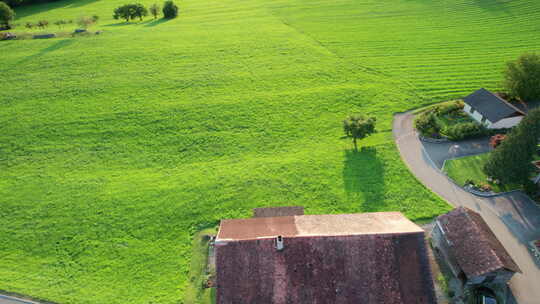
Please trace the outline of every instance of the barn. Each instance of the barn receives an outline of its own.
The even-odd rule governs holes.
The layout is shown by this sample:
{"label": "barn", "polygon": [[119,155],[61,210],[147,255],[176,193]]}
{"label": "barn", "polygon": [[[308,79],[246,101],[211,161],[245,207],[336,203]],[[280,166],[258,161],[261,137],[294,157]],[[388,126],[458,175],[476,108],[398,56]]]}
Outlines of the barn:
{"label": "barn", "polygon": [[431,234],[432,245],[436,254],[444,259],[455,277],[459,278],[464,285],[476,285],[508,282],[516,272],[522,272],[518,266],[479,214],[465,207],[459,207],[437,218],[434,229]]}
{"label": "barn", "polygon": [[216,266],[216,299],[219,304],[229,303],[318,304],[335,303],[350,304],[354,303],[431,304],[436,302],[423,230],[398,212],[382,212],[378,213],[324,215],[300,215],[222,220],[215,242]]}

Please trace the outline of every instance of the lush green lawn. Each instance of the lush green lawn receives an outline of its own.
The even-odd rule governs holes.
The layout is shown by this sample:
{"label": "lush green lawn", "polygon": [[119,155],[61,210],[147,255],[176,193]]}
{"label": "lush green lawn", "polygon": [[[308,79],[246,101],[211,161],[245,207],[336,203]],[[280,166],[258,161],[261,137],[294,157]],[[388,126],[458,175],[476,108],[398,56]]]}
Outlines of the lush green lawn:
{"label": "lush green lawn", "polygon": [[[247,217],[254,206],[303,205],[310,214],[396,210],[419,222],[449,210],[449,206],[417,182],[402,163],[391,136],[391,119],[395,112],[461,96],[481,86],[496,90],[504,62],[527,50],[540,50],[540,3],[533,1],[458,0],[454,1],[364,0],[312,1],[298,0],[199,1],[187,0],[181,3],[181,17],[171,21],[147,21],[125,24],[112,19],[112,9],[125,1],[66,0],[17,10],[18,23],[77,18],[82,15],[99,15],[102,35],[75,39],[28,40],[1,42],[0,153],[0,288],[64,303],[176,303],[189,302],[191,262],[195,232],[216,226],[221,218]],[[378,116],[378,133],[361,143],[368,148],[353,154],[350,141],[342,140],[341,119],[353,111]]]}
{"label": "lush green lawn", "polygon": [[503,192],[517,189],[519,187],[515,185],[507,185],[488,183],[486,174],[484,173],[482,168],[489,158],[489,153],[486,153],[477,155],[459,158],[451,160],[447,160],[443,169],[446,174],[460,185],[464,186],[467,180],[473,180],[477,184],[486,183],[484,184],[489,184],[494,192]]}

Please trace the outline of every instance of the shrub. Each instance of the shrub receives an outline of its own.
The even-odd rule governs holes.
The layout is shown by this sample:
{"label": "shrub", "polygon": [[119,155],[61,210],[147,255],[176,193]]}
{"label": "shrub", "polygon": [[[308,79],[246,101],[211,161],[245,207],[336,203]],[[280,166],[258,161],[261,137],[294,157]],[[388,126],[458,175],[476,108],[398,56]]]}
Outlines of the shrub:
{"label": "shrub", "polygon": [[506,139],[506,135],[500,134],[496,134],[490,138],[490,141],[489,145],[493,148],[495,149],[496,148]]}
{"label": "shrub", "polygon": [[414,125],[415,123],[415,128],[424,136],[430,136],[433,134],[438,134],[440,130],[436,122],[435,117],[435,111],[429,111],[422,114],[418,117],[415,120]]}
{"label": "shrub", "polygon": [[462,140],[467,138],[471,138],[475,137],[484,136],[488,134],[488,130],[483,126],[479,124],[470,122],[471,123],[460,123],[446,128],[443,132],[449,139],[454,140]]}
{"label": "shrub", "polygon": [[492,187],[488,184],[486,183],[481,183],[479,187],[480,190],[484,192],[487,192],[492,191]]}
{"label": "shrub", "polygon": [[30,22],[26,22],[25,27],[29,29],[32,29],[34,26],[35,25]]}
{"label": "shrub", "polygon": [[98,22],[99,18],[99,16],[97,15],[93,15],[92,18],[93,22],[96,23]]}
{"label": "shrub", "polygon": [[78,25],[86,29],[87,28],[93,24],[95,23],[94,18],[92,17],[83,16],[82,18],[81,16],[77,22]]}
{"label": "shrub", "polygon": [[455,112],[461,111],[464,107],[464,103],[461,101],[457,101],[455,102],[450,104],[438,106],[437,109],[438,114],[441,115],[446,115]]}
{"label": "shrub", "polygon": [[5,3],[4,2],[0,2],[0,26],[5,26],[9,28],[12,20],[13,20],[15,16],[15,12]]}
{"label": "shrub", "polygon": [[534,197],[534,196],[538,195],[539,189],[539,185],[535,184],[533,181],[529,180],[528,180],[524,183],[523,188],[524,192],[530,196]]}
{"label": "shrub", "polygon": [[466,179],[465,184],[465,186],[470,185],[474,186],[475,184],[474,180],[470,179]]}
{"label": "shrub", "polygon": [[47,27],[49,24],[50,23],[46,20],[40,20],[37,24],[37,26],[43,29]]}
{"label": "shrub", "polygon": [[169,19],[176,18],[178,14],[178,7],[173,3],[175,2],[168,0],[170,1],[165,1],[163,9],[163,12],[164,18]]}

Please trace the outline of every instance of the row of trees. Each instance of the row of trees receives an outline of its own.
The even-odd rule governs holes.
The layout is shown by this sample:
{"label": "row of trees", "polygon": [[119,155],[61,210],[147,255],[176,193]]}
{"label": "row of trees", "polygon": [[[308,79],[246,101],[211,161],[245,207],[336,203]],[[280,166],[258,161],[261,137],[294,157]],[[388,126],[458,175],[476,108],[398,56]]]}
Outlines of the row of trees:
{"label": "row of trees", "polygon": [[[98,22],[99,18],[99,16],[95,15],[93,16],[85,16],[81,17],[77,20],[77,24],[83,28],[87,28],[92,25]],[[49,25],[49,21],[45,20],[41,20],[36,23],[28,22],[25,25],[26,28],[31,29],[35,27],[43,29],[47,28]],[[58,20],[52,23],[60,28],[68,24],[72,24],[74,20]]]}
{"label": "row of trees", "polygon": [[[127,22],[134,19],[138,18],[142,21],[149,13],[156,19],[160,14],[161,8],[157,3],[151,5],[148,10],[143,4],[137,3],[135,4],[129,4],[123,5],[115,9],[113,15],[114,19],[123,19]],[[178,13],[178,8],[173,1],[165,1],[162,11],[165,18],[169,19],[177,17]]]}

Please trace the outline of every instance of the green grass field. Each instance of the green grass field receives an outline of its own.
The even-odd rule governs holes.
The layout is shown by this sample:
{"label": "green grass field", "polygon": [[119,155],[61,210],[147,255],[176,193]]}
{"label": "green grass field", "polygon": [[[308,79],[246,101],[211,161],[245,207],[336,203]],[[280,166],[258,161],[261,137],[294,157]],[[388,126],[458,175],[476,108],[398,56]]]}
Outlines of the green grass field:
{"label": "green grass field", "polygon": [[[489,157],[489,153],[486,153],[477,155],[459,158],[451,160],[447,160],[443,169],[444,172],[457,183],[463,187],[468,180],[473,180],[477,184],[487,184],[487,175],[483,172],[483,168]],[[506,185],[489,183],[494,192],[504,192],[518,189],[519,185]]]}
{"label": "green grass field", "polygon": [[[182,1],[180,17],[172,21],[150,20],[128,24],[111,19],[113,8],[126,2],[118,0],[63,1],[17,9],[18,23],[77,18],[83,15],[100,15],[100,23],[91,30],[104,30],[100,36],[0,42],[1,65],[0,124],[0,289],[63,303],[189,303],[194,234],[217,225],[222,218],[247,217],[254,206],[304,205],[308,214],[399,210],[413,220],[423,221],[448,210],[449,206],[415,180],[401,161],[391,136],[392,113],[466,95],[479,87],[498,90],[503,63],[526,51],[540,50],[540,1],[462,0],[447,1],[368,0],[308,1],[304,0]],[[351,142],[342,138],[341,119],[355,111],[378,117],[377,134],[362,142],[363,150],[354,154]],[[59,31],[53,25],[47,31]]]}

